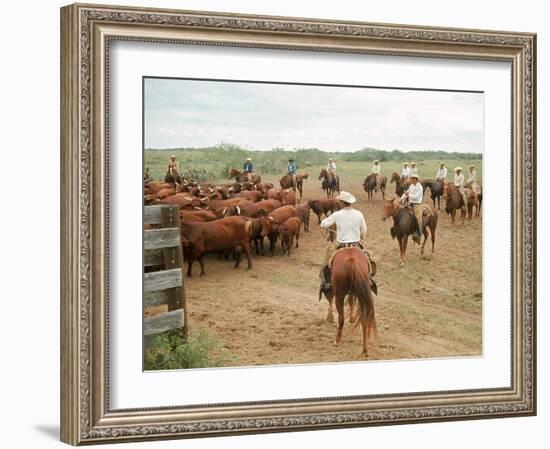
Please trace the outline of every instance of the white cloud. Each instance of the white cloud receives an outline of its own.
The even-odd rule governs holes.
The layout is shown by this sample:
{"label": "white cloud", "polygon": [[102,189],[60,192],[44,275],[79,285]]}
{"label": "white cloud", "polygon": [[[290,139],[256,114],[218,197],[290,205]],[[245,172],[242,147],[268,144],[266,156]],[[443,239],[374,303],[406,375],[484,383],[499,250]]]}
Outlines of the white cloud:
{"label": "white cloud", "polygon": [[483,148],[483,95],[479,93],[467,93],[365,88],[291,85],[163,79],[147,79],[145,85],[145,145],[149,148],[190,147],[212,146],[222,142],[230,142],[257,149],[312,147],[333,151],[355,151],[367,146],[389,150],[441,150],[465,152],[481,152]]}

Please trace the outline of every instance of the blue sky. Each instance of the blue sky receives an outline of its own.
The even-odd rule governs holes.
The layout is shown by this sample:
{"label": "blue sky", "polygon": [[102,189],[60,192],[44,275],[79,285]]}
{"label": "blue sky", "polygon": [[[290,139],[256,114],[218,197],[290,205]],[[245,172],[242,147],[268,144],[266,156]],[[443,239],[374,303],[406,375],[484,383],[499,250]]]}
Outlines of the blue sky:
{"label": "blue sky", "polygon": [[148,78],[145,82],[144,97],[145,131],[145,148],[203,147],[216,145],[222,142],[236,144],[252,150],[269,150],[275,147],[289,149],[314,147],[327,151],[356,151],[366,147],[388,150],[437,150],[481,153],[483,149],[483,95],[479,93],[440,92],[386,89],[267,84]]}

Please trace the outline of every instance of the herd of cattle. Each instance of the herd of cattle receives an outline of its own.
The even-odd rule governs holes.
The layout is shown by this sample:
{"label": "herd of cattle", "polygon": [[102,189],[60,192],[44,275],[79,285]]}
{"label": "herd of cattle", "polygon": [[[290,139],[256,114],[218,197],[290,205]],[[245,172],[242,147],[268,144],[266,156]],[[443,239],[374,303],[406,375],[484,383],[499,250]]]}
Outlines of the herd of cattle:
{"label": "herd of cattle", "polygon": [[313,200],[302,202],[297,198],[297,193],[301,194],[303,181],[308,175],[298,175],[297,180],[298,192],[288,187],[288,180],[286,176],[280,180],[281,188],[275,186],[271,183],[261,182],[261,177],[256,177],[250,182],[241,178],[238,172],[234,176],[236,181],[220,185],[184,180],[179,184],[149,182],[144,185],[144,205],[156,204],[177,205],[180,209],[180,220],[183,252],[188,264],[187,276],[192,276],[192,265],[197,259],[201,267],[201,276],[206,274],[204,262],[206,254],[231,255],[235,258],[235,268],[239,267],[243,252],[247,259],[248,268],[252,268],[251,247],[258,254],[264,255],[264,241],[268,239],[271,256],[275,254],[277,242],[280,241],[282,254],[290,255],[292,246],[298,248],[301,229],[308,232],[311,211],[315,214],[320,222],[322,216],[327,215],[340,208],[340,203],[332,198]]}
{"label": "herd of cattle", "polygon": [[[298,248],[301,229],[308,232],[311,212],[315,214],[319,224],[322,218],[341,208],[341,203],[331,197],[301,201],[303,183],[307,178],[308,174],[297,174],[295,191],[290,177],[286,175],[279,180],[280,187],[268,182],[262,182],[260,176],[254,175],[253,179],[232,168],[230,175],[233,181],[223,184],[215,184],[182,179],[180,184],[155,182],[147,182],[144,186],[144,205],[157,204],[175,205],[180,208],[181,230],[183,252],[188,264],[187,276],[191,276],[193,263],[198,260],[201,267],[201,276],[205,275],[205,255],[217,253],[220,257],[234,255],[235,268],[239,268],[243,252],[247,260],[248,268],[252,268],[251,247],[257,255],[264,255],[264,243],[267,238],[271,255],[275,254],[277,244],[279,240],[282,254],[290,255],[292,246]],[[451,185],[436,185],[432,184],[424,186],[431,188],[434,204],[440,193],[446,201],[446,208],[454,223],[456,210],[461,210],[461,195],[453,190]],[[481,192],[478,197],[472,194],[472,204],[468,204],[468,212],[475,202],[478,215],[481,202]],[[400,194],[403,187],[401,179],[392,179],[396,184],[396,193]],[[368,192],[367,177],[363,187]],[[384,179],[382,193],[383,197],[386,183]]]}

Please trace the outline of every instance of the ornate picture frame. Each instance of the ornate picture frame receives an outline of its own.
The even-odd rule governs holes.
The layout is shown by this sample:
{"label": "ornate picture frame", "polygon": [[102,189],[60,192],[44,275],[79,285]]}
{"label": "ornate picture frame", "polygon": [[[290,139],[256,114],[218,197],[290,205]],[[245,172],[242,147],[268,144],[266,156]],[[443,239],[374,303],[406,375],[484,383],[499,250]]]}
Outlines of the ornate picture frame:
{"label": "ornate picture frame", "polygon": [[[76,4],[61,8],[61,400],[61,440],[74,445],[97,443],[304,430],[532,415],[536,413],[536,106],[536,35],[528,33],[441,28],[307,19]],[[511,129],[512,165],[512,277],[511,388],[303,399],[186,407],[162,407],[154,409],[116,410],[109,406],[108,224],[106,220],[109,178],[108,127],[108,56],[111,43],[117,40],[201,44],[228,47],[279,49],[510,62],[512,69],[512,106]]]}

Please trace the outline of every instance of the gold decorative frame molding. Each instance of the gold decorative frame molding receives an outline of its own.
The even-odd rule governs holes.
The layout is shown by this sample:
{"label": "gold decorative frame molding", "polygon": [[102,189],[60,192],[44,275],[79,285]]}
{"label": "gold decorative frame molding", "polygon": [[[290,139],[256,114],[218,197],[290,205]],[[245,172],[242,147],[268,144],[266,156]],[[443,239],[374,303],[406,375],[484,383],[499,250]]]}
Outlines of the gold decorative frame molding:
{"label": "gold decorative frame molding", "polygon": [[[61,9],[61,307],[61,440],[71,444],[78,444],[300,430],[529,415],[536,414],[536,210],[536,131],[535,127],[536,79],[536,35],[527,33],[441,28],[248,15],[75,4]],[[107,86],[109,43],[113,40],[128,40],[296,50],[506,61],[512,65],[512,110],[511,125],[512,171],[512,373],[511,388],[337,398],[307,398],[294,400],[135,410],[110,410],[108,398],[108,279],[106,273],[108,257],[106,211],[108,196],[107,184],[108,98]]]}

